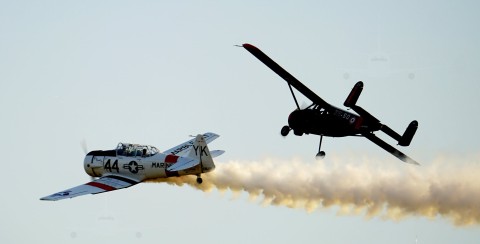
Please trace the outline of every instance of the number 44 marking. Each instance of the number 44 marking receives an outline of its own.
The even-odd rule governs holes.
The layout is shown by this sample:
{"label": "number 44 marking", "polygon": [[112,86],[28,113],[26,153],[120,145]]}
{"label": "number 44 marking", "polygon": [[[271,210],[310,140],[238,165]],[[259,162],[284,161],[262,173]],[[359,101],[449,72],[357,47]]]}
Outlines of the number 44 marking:
{"label": "number 44 marking", "polygon": [[104,165],[104,170],[111,172],[113,171],[111,170],[116,170],[117,174],[119,172],[118,161],[119,160],[115,160],[113,164],[111,166],[110,164],[111,160],[109,158],[106,163]]}

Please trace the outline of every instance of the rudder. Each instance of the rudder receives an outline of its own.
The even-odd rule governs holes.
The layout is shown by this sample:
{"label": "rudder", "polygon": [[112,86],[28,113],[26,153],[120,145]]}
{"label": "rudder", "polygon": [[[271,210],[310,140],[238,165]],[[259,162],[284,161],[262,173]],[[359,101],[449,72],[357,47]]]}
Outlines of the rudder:
{"label": "rudder", "polygon": [[205,173],[211,171],[215,168],[215,165],[213,161],[212,156],[203,135],[199,134],[198,134],[195,139],[191,149],[187,157],[194,158],[199,158],[200,160],[201,169],[202,173]]}

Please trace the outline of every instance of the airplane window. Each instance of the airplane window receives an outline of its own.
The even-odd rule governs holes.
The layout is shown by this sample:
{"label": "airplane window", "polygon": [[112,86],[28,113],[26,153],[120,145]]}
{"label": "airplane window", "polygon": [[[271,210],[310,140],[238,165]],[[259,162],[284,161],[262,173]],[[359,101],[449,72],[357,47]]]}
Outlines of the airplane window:
{"label": "airplane window", "polygon": [[148,145],[147,152],[148,156],[152,156],[156,154],[158,151],[155,147],[149,146]]}
{"label": "airplane window", "polygon": [[117,147],[117,156],[123,156],[125,152],[125,145],[124,145],[121,143],[119,143]]}
{"label": "airplane window", "polygon": [[134,157],[135,155],[135,149],[131,144],[126,150],[127,154],[126,156],[130,157]]}

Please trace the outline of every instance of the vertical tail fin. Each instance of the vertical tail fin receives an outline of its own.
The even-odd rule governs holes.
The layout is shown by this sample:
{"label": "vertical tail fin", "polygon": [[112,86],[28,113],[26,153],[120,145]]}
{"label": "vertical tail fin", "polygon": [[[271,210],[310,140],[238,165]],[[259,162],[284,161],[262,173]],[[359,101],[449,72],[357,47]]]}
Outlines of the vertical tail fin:
{"label": "vertical tail fin", "polygon": [[409,146],[415,134],[418,127],[418,122],[415,120],[409,124],[409,125],[403,135],[399,141],[399,145],[404,146]]}
{"label": "vertical tail fin", "polygon": [[204,138],[201,134],[198,134],[195,139],[189,153],[186,157],[192,158],[199,159],[202,171],[203,172],[207,172],[212,171],[215,167],[210,151]]}
{"label": "vertical tail fin", "polygon": [[344,104],[344,106],[349,107],[355,106],[361,93],[363,89],[363,83],[362,81],[358,81],[352,89],[349,95],[345,101]]}

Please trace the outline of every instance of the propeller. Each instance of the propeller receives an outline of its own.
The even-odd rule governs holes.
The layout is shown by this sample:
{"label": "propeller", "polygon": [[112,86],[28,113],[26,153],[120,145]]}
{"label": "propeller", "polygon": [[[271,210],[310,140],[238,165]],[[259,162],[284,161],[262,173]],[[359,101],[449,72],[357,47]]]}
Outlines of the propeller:
{"label": "propeller", "polygon": [[82,149],[85,155],[86,153],[87,155],[88,151],[87,143],[85,139],[82,139],[81,144]]}
{"label": "propeller", "polygon": [[[88,154],[89,151],[88,150],[87,143],[85,139],[82,139],[81,144],[82,149],[85,155]],[[90,176],[90,180],[92,181],[95,180],[95,177]]]}
{"label": "propeller", "polygon": [[303,101],[300,107],[300,111],[301,110],[307,109],[310,105],[309,105],[304,101]]}

